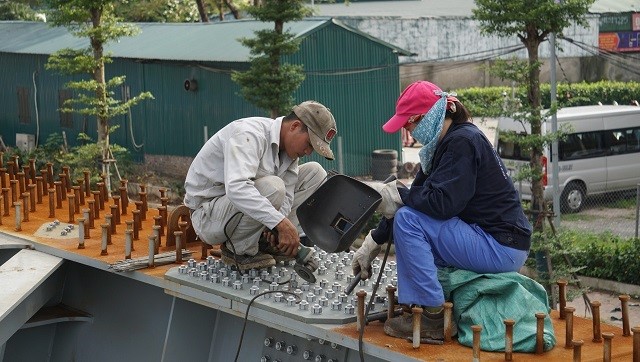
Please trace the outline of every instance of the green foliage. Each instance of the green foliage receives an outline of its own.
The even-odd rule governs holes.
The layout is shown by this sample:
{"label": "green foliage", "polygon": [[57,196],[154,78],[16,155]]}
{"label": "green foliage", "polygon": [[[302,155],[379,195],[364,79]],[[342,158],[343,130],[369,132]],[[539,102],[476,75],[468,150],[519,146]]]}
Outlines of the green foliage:
{"label": "green foliage", "polygon": [[285,22],[300,20],[312,12],[302,0],[265,0],[262,6],[248,6],[246,10],[258,20],[265,22],[274,22],[274,29],[255,31],[255,38],[250,39],[244,38],[240,40],[245,46],[249,47],[252,56],[250,69],[244,72],[236,72],[232,73],[232,79],[241,86],[241,93],[243,97],[260,108],[270,110],[272,116],[277,116],[283,111],[291,108],[293,101],[293,93],[300,85],[304,79],[303,65],[281,64],[281,58],[286,55],[296,53],[299,48],[299,40],[295,39],[295,35],[283,30]]}
{"label": "green foliage", "polygon": [[560,279],[565,279],[571,282],[576,280],[576,275],[580,275],[631,284],[640,285],[640,240],[636,238],[630,238],[626,239],[607,232],[598,234],[581,232],[573,230],[562,230],[555,238],[550,235],[537,235],[527,265],[531,268],[535,263],[533,257],[537,251],[548,250],[554,270],[547,280],[537,279],[541,282],[554,281]]}
{"label": "green foliage", "polygon": [[[584,82],[571,84],[567,83],[557,83],[557,104],[559,108],[574,106],[602,104],[612,104],[616,102],[620,104],[629,104],[633,101],[640,101],[640,82],[599,81],[591,83]],[[526,90],[522,87],[494,86],[496,87],[474,87],[456,90],[456,93],[474,117],[498,117],[503,115],[503,106],[505,102],[524,103],[526,99]],[[542,107],[546,109],[550,107],[550,86],[547,82],[540,85]]]}
{"label": "green foliage", "polygon": [[21,3],[13,1],[0,0],[0,20],[16,20],[33,21],[38,20],[34,11],[26,4]]}
{"label": "green foliage", "polygon": [[186,22],[197,22],[200,20],[196,3],[194,0],[173,0],[169,1],[163,0],[121,0],[119,5],[115,9],[115,14],[125,21],[132,22],[175,22],[179,23]]}

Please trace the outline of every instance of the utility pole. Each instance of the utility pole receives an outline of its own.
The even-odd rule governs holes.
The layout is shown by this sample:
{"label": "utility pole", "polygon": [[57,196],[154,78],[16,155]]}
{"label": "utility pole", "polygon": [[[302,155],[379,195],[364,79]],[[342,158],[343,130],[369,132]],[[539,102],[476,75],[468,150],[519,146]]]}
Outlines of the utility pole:
{"label": "utility pole", "polygon": [[[560,227],[561,216],[560,203],[559,182],[558,147],[558,139],[552,140],[551,155],[552,181],[553,193],[553,210],[555,215],[554,222],[556,228]],[[557,100],[556,59],[556,40],[555,33],[550,33],[550,99],[552,106]],[[557,114],[554,112],[551,119],[552,133],[556,134],[558,130],[557,121]],[[555,4],[561,4],[561,0],[555,0]]]}

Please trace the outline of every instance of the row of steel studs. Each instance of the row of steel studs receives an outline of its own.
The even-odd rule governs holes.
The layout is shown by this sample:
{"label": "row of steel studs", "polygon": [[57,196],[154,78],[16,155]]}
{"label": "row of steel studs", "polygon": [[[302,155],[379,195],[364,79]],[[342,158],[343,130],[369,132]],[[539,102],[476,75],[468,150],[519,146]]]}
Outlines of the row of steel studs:
{"label": "row of steel studs", "polygon": [[[565,348],[573,348],[573,362],[581,362],[581,347],[585,341],[573,339],[573,314],[575,308],[566,306],[566,288],[567,282],[561,279],[557,283],[559,288],[560,302],[560,319],[567,321],[565,330],[566,336]],[[603,354],[603,361],[607,362],[611,361],[612,349],[612,341],[614,334],[609,332],[601,333],[600,328],[600,317],[599,312],[600,302],[591,302],[593,317],[593,342],[602,342],[604,337]],[[623,336],[630,336],[633,330],[633,362],[640,362],[640,326],[629,328],[628,300],[631,298],[626,294],[619,297],[622,305],[623,325]],[[513,361],[513,330],[515,321],[510,319],[504,320],[505,328],[505,361]],[[424,309],[417,307],[412,307],[413,331],[412,346],[417,350],[420,346],[421,315]],[[544,350],[544,320],[547,313],[536,313],[536,354],[542,354]],[[450,343],[452,339],[452,312],[453,304],[449,302],[444,302],[444,343]],[[365,316],[365,300],[367,292],[360,289],[356,294],[358,299],[357,306],[357,327],[358,331],[366,325]],[[483,326],[477,325],[471,326],[473,334],[473,362],[480,362],[480,334]],[[390,285],[386,287],[388,304],[387,319],[395,317],[395,307],[394,303],[396,288]]]}
{"label": "row of steel studs", "polygon": [[[574,361],[580,361],[581,357],[580,347],[585,343],[583,340],[573,340],[573,315],[575,308],[566,306],[566,288],[568,284],[566,280],[558,280],[557,282],[559,293],[559,319],[565,320],[565,348],[574,348]],[[607,362],[611,361],[612,349],[612,341],[615,333],[607,332],[602,333],[600,327],[600,309],[601,303],[597,301],[590,302],[592,314],[593,337],[591,342],[602,343],[604,338],[603,352],[603,361]],[[622,337],[630,337],[633,331],[633,362],[640,362],[640,326],[630,327],[628,303],[630,295],[620,295],[619,299],[621,303],[622,319]]]}
{"label": "row of steel studs", "polygon": [[[35,159],[30,159],[29,164],[22,167],[23,171],[19,171],[18,156],[13,156],[4,168],[3,155],[0,151],[0,208],[0,225],[3,224],[2,216],[10,216],[11,204],[15,211],[15,231],[22,231],[22,222],[28,222],[30,212],[35,212],[37,204],[42,204],[46,185],[48,193],[49,218],[56,218],[56,209],[63,209],[63,201],[68,201],[68,224],[76,224],[75,216],[80,213],[80,206],[88,205],[82,211],[82,217],[77,218],[79,235],[78,249],[85,249],[85,239],[91,239],[90,230],[95,228],[95,220],[100,219],[100,212],[105,209],[105,203],[109,201],[105,181],[106,175],[101,175],[103,182],[97,182],[98,190],[90,190],[90,171],[83,171],[84,177],[76,180],[76,185],[71,184],[69,166],[64,166],[58,181],[54,180],[52,163],[47,163],[47,168],[40,170],[40,176],[35,174]],[[127,180],[120,180],[119,195],[112,195],[113,205],[110,206],[111,212],[104,215],[105,223],[101,225],[101,255],[108,255],[108,245],[112,245],[111,236],[117,233],[117,225],[121,225],[121,215],[127,215],[129,202],[127,191]],[[139,200],[134,202],[136,209],[132,210],[133,220],[126,220],[125,241],[125,259],[130,259],[134,248],[133,241],[139,240],[139,233],[148,211],[146,185],[140,185]],[[154,256],[158,251],[167,223],[167,204],[166,189],[159,189],[162,206],[158,207],[159,215],[154,216],[155,224],[149,239],[150,250],[149,257],[149,266],[154,267]],[[180,222],[180,230],[174,232],[176,243],[176,263],[182,263],[181,237],[185,232],[187,222]],[[7,186],[7,174],[9,183]]]}

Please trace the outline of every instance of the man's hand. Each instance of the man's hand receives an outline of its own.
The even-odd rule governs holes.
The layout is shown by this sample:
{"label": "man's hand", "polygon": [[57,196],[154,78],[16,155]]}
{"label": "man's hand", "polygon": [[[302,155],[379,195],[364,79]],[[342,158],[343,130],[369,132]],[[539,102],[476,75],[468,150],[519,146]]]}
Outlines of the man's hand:
{"label": "man's hand", "polygon": [[388,219],[393,218],[398,208],[404,205],[400,196],[398,189],[401,188],[407,188],[402,182],[395,180],[388,183],[374,183],[369,185],[374,189],[382,196],[382,201],[376,210],[384,214],[382,215]]}
{"label": "man's hand", "polygon": [[363,242],[362,246],[355,252],[352,262],[352,267],[354,275],[360,274],[362,280],[366,280],[370,277],[371,269],[371,263],[379,253],[381,249],[381,245],[377,244],[374,240],[371,235],[371,231],[370,230]]}
{"label": "man's hand", "polygon": [[298,248],[300,244],[300,239],[296,228],[288,218],[284,218],[280,223],[276,225],[276,229],[278,233],[277,237],[278,241],[277,245],[275,245],[282,253],[288,256],[293,257],[297,254]]}

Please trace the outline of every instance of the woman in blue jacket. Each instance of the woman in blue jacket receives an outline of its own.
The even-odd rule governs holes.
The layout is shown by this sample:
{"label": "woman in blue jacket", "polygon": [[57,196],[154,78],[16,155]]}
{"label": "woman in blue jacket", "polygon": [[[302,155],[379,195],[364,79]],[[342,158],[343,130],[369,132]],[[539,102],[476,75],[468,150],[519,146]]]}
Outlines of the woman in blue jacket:
{"label": "woman in blue jacket", "polygon": [[[522,209],[517,192],[501,160],[481,130],[474,125],[467,110],[456,97],[449,95],[431,82],[419,81],[408,86],[399,97],[395,114],[383,127],[384,132],[393,133],[405,128],[423,147],[419,152],[421,167],[410,188],[398,188],[394,182],[387,185],[382,193],[387,210],[377,229],[371,231],[356,254],[352,265],[355,273],[361,272],[361,278],[368,278],[371,262],[380,250],[380,245],[393,237],[396,252],[398,280],[398,301],[402,304],[423,307],[421,338],[443,339],[443,289],[437,278],[437,268],[442,267],[453,267],[480,273],[496,273],[518,271],[527,259],[530,246],[531,227]],[[391,336],[406,338],[412,336],[412,321],[409,312],[385,322],[384,331]],[[389,213],[389,204],[398,205],[397,211]]]}

